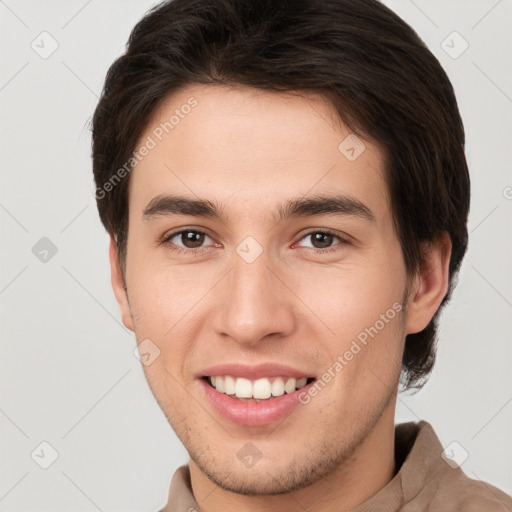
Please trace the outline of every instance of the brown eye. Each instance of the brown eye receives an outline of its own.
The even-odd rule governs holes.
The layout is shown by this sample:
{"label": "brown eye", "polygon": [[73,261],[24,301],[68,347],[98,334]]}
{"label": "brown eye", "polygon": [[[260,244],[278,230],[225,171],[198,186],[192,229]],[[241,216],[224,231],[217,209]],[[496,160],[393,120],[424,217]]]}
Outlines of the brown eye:
{"label": "brown eye", "polygon": [[334,240],[335,236],[328,233],[318,232],[307,235],[311,237],[312,244],[315,248],[322,249],[329,248],[332,244]]}
{"label": "brown eye", "polygon": [[183,231],[180,235],[180,241],[183,243],[184,247],[193,249],[199,247],[204,243],[205,235],[204,233],[193,231]]}
{"label": "brown eye", "polygon": [[[318,230],[319,231],[313,231],[303,236],[300,241],[301,246],[310,248],[310,249],[319,253],[330,253],[328,252],[339,250],[350,243],[347,239],[331,232]],[[304,244],[304,241],[309,241],[309,244]]]}
{"label": "brown eye", "polygon": [[197,253],[199,249],[207,249],[203,246],[208,240],[211,244],[213,241],[205,232],[189,229],[185,229],[171,234],[164,239],[163,243],[170,248],[179,251],[185,251],[189,250]]}

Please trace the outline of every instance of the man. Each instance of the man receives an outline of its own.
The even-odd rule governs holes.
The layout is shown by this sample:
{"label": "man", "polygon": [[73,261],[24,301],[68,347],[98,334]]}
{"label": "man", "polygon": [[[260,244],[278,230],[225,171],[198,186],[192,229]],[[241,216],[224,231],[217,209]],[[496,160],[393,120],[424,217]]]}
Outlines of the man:
{"label": "man", "polygon": [[448,463],[432,426],[426,422],[393,425],[399,380],[407,387],[421,387],[432,368],[438,315],[448,300],[466,248],[470,189],[462,125],[451,83],[435,58],[404,22],[375,0],[176,0],[156,6],[132,31],[126,53],[111,66],[93,121],[93,161],[99,216],[111,236],[110,255],[112,283],[125,326],[135,332],[148,382],[167,419],[191,456],[189,464],[178,469],[173,478],[165,511],[296,510],[322,511],[467,510],[511,510],[512,500],[498,488],[468,478],[456,464]]}

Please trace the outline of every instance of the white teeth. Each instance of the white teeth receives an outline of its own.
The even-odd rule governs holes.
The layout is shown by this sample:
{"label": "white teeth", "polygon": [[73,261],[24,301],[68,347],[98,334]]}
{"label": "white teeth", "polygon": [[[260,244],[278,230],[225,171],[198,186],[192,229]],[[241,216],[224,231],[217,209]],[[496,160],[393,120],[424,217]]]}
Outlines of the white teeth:
{"label": "white teeth", "polygon": [[300,389],[307,384],[307,378],[296,379],[294,378],[284,378],[280,377],[272,379],[265,378],[261,378],[254,381],[244,378],[235,378],[231,376],[211,376],[209,379],[211,383],[219,392],[231,395],[235,395],[239,398],[252,398],[262,400],[283,395],[285,393],[293,393],[296,389]]}
{"label": "white teeth", "polygon": [[[230,376],[226,376],[225,378],[224,376],[224,382],[225,386],[224,393],[228,394],[229,395],[234,395],[235,393],[235,388],[236,382],[234,378]],[[217,379],[222,379],[222,377],[217,377]]]}
{"label": "white teeth", "polygon": [[283,379],[279,378],[276,378],[272,384],[271,391],[273,396],[279,396],[283,395],[285,391],[284,387],[284,383]]}
{"label": "white teeth", "polygon": [[262,378],[255,381],[253,385],[252,396],[258,399],[266,399],[270,397],[272,393],[271,392],[271,385],[269,380],[265,378]]}
{"label": "white teeth", "polygon": [[306,385],[307,383],[307,378],[300,378],[302,379],[297,379],[296,384],[296,388],[299,389]]}
{"label": "white teeth", "polygon": [[225,392],[225,382],[223,378],[221,377],[216,377],[215,380],[215,385],[216,389],[220,392]]}
{"label": "white teeth", "polygon": [[292,378],[289,378],[286,382],[284,389],[286,393],[292,393],[296,388],[296,379]]}
{"label": "white teeth", "polygon": [[[237,378],[235,388],[235,393],[238,398],[252,398],[252,384],[250,380],[243,378]],[[217,388],[218,391],[223,391]]]}

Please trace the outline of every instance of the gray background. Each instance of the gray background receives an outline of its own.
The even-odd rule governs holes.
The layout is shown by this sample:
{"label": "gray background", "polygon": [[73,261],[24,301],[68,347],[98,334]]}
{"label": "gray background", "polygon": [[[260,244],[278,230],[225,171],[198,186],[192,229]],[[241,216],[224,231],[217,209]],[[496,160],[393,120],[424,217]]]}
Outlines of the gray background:
{"label": "gray background", "polygon": [[[2,71],[0,80],[1,152],[0,224],[2,233],[0,283],[1,330],[0,385],[0,510],[5,511],[154,511],[166,503],[169,482],[175,469],[188,460],[186,454],[151,395],[138,360],[134,357],[135,337],[123,327],[110,284],[107,237],[99,221],[94,200],[88,124],[110,63],[122,52],[131,28],[154,2],[118,0],[26,1],[0,1]],[[396,422],[425,419],[433,424],[441,440],[471,478],[486,480],[512,494],[512,389],[510,373],[512,362],[512,314],[511,225],[512,202],[511,145],[512,75],[510,65],[512,2],[508,0],[455,1],[391,0],[384,2],[411,24],[443,64],[454,84],[467,133],[467,153],[472,177],[473,197],[469,223],[470,245],[452,302],[443,315],[437,364],[428,385],[417,395],[400,394]],[[39,466],[51,462],[52,449],[40,443],[48,442],[59,456],[47,470]],[[46,236],[58,251],[54,255],[49,247]],[[466,40],[470,47],[460,56]],[[59,47],[48,56],[53,44]]]}

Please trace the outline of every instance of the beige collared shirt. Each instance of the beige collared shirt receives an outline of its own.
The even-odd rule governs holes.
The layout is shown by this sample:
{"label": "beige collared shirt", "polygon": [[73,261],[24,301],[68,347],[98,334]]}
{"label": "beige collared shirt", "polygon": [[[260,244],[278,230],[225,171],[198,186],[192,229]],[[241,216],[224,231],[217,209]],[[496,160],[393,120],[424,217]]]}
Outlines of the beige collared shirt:
{"label": "beige collared shirt", "polygon": [[[431,425],[426,421],[399,424],[395,428],[395,459],[399,470],[391,481],[375,495],[356,508],[353,512],[451,512],[455,511],[474,512],[512,512],[512,498],[501,490],[487,483],[469,478],[460,467],[453,467],[442,458],[443,448]],[[200,508],[194,498],[191,487],[189,468],[186,464],[177,469],[171,481],[168,502],[162,512],[200,512]]]}

